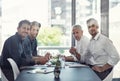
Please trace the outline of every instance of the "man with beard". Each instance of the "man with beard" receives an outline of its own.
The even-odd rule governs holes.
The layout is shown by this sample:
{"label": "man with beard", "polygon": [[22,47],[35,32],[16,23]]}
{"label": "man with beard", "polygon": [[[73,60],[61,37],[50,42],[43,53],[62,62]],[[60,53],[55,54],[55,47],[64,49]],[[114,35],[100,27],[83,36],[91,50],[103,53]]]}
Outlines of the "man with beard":
{"label": "man with beard", "polygon": [[104,80],[109,74],[112,70],[114,66],[118,63],[119,59],[119,55],[111,40],[105,36],[99,33],[98,29],[99,27],[97,20],[93,18],[91,18],[87,20],[87,22],[88,30],[90,34],[92,37],[88,46],[87,50],[85,54],[85,58],[84,60],[86,64],[90,65],[90,66],[93,70],[101,79],[102,80]]}

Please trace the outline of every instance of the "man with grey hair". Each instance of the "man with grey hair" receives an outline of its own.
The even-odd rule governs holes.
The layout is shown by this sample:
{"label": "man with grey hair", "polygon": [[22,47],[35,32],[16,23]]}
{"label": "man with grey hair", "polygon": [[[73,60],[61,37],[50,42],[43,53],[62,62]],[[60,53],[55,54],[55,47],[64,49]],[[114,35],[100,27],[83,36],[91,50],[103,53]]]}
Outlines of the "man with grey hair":
{"label": "man with grey hair", "polygon": [[89,32],[92,37],[88,46],[87,50],[85,54],[85,60],[84,60],[86,64],[90,65],[93,70],[101,79],[102,80],[104,80],[107,76],[112,70],[114,66],[118,63],[119,59],[119,55],[111,40],[105,36],[101,34],[98,32],[98,28],[99,28],[97,20],[93,18],[91,18],[87,20],[88,32],[89,30]]}
{"label": "man with grey hair", "polygon": [[[78,61],[82,63],[83,63],[84,55],[84,53],[88,45],[89,41],[89,39],[85,36],[83,35],[83,31],[81,26],[79,25],[74,25],[72,31],[72,33],[76,41],[76,43],[75,47],[71,47],[69,51],[72,55],[73,56],[66,56],[65,59],[67,61]],[[79,58],[82,57],[81,59]],[[80,57],[80,55],[81,55],[81,56]]]}

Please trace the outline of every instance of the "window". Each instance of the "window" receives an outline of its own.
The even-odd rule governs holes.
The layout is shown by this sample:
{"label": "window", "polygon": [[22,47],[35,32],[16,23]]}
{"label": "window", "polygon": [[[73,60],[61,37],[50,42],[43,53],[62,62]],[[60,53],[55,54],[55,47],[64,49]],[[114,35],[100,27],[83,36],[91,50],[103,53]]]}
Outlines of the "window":
{"label": "window", "polygon": [[86,24],[86,20],[92,17],[97,19],[99,24],[100,20],[100,0],[76,0],[76,24],[80,24],[82,26],[84,33],[84,35],[88,36],[90,39],[90,36],[88,32],[88,29]]}
{"label": "window", "polygon": [[[109,3],[109,24],[110,22],[109,27],[109,37],[112,41],[116,48],[119,54],[120,54],[120,38],[117,36],[120,35],[120,17],[119,13],[120,15],[119,9],[120,11],[120,0],[110,0]],[[114,76],[112,77],[116,78],[120,78],[119,73],[120,75],[120,68],[119,70],[120,66],[120,62],[115,66],[114,71]]]}
{"label": "window", "polygon": [[1,6],[1,0],[0,0],[0,51],[1,53],[2,43],[1,45],[2,39],[2,32],[1,34],[2,29],[1,16],[2,12],[1,11],[2,11]]}
{"label": "window", "polygon": [[[31,21],[33,21],[35,20],[41,23],[42,26],[39,33],[38,38],[37,36],[38,42],[38,53],[43,54],[43,51],[45,52],[46,50],[49,51],[49,49],[60,53],[64,53],[64,50],[62,49],[69,49],[71,45],[71,0],[61,0],[63,1],[57,0],[42,0],[44,1],[38,0],[10,0],[12,1],[7,0],[3,0],[2,3],[2,38],[2,45],[3,45],[5,40],[16,32],[18,23],[20,20],[27,19]],[[9,31],[5,32],[7,28]],[[56,50],[53,48],[57,48]],[[41,50],[42,49],[43,49],[45,50]],[[11,29],[12,27],[12,31]],[[59,50],[60,49],[62,50]]]}
{"label": "window", "polygon": [[[38,37],[37,35],[38,45],[38,54],[44,55],[46,51],[49,51],[53,53],[54,55],[54,52],[58,54],[58,53],[63,54],[68,54],[69,56],[69,52],[68,51],[71,46],[71,38],[72,40],[71,32],[72,24],[78,24],[82,25],[84,32],[85,35],[89,36],[87,27],[86,26],[86,18],[93,17],[97,17],[99,20],[100,14],[99,16],[100,7],[99,9],[100,4],[99,0],[59,0],[42,0],[44,1],[38,0],[13,0],[11,1],[7,0],[3,0],[2,3],[2,39],[2,45],[7,38],[12,35],[15,34],[17,27],[19,21],[23,19],[27,19],[31,21],[33,21],[35,20],[41,23],[42,27],[41,28]],[[74,1],[76,1],[75,11],[76,17],[73,16],[72,13],[72,4],[75,5],[71,2]],[[75,18],[75,20],[76,21],[72,21],[72,18]],[[9,31],[5,32],[7,28]],[[85,3],[83,4],[80,3]],[[71,22],[76,22],[74,23]],[[12,27],[12,31],[11,29]]]}

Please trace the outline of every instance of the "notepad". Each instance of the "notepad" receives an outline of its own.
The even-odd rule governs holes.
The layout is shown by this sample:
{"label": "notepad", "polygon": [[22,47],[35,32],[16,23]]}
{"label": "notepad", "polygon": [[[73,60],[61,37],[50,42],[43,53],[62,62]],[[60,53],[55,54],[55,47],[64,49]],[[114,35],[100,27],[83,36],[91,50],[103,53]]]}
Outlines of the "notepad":
{"label": "notepad", "polygon": [[65,64],[67,65],[71,68],[80,67],[90,67],[88,66],[83,64],[77,63],[69,63]]}

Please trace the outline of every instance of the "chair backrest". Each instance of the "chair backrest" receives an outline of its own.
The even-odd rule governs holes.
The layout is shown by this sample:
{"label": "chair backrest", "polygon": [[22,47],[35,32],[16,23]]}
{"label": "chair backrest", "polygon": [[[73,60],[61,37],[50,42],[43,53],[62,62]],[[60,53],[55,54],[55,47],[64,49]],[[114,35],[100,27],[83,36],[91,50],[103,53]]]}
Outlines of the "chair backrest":
{"label": "chair backrest", "polygon": [[112,81],[113,75],[113,69],[109,74],[103,81]]}
{"label": "chair backrest", "polygon": [[8,81],[8,80],[2,71],[1,67],[0,69],[1,73],[1,80],[4,81]]}
{"label": "chair backrest", "polygon": [[9,58],[7,59],[11,65],[13,71],[14,77],[14,79],[15,81],[20,72],[16,63],[12,58]]}

